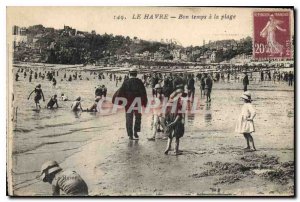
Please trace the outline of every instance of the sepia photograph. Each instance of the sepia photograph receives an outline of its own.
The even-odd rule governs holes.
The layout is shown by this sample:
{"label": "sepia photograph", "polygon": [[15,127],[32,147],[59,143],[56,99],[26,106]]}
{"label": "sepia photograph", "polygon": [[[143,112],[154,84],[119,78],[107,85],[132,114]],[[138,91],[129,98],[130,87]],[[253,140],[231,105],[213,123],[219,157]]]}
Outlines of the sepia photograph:
{"label": "sepia photograph", "polygon": [[295,56],[295,7],[134,7],[8,6],[6,10],[7,78],[7,130],[6,139],[7,195],[12,196],[111,196],[151,197],[178,196],[193,197],[222,196],[295,197]]}

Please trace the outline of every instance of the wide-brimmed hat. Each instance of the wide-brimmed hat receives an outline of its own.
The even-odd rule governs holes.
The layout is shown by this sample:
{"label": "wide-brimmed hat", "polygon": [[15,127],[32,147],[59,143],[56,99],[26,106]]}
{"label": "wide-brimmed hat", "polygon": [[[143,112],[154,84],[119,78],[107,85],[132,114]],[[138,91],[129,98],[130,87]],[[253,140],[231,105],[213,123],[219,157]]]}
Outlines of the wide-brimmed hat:
{"label": "wide-brimmed hat", "polygon": [[242,99],[249,100],[251,101],[252,100],[251,97],[251,93],[249,91],[245,91],[241,96]]}
{"label": "wide-brimmed hat", "polygon": [[185,91],[181,88],[179,88],[174,91],[173,92],[170,96],[169,101],[171,103],[175,102],[176,101],[181,97],[184,92]]}
{"label": "wide-brimmed hat", "polygon": [[137,68],[130,68],[129,71],[129,73],[137,73],[138,72]]}
{"label": "wide-brimmed hat", "polygon": [[183,91],[184,87],[184,84],[179,84],[175,86],[175,90],[182,89]]}
{"label": "wide-brimmed hat", "polygon": [[44,163],[41,168],[41,173],[39,177],[39,178],[45,182],[48,175],[58,171],[62,170],[62,167],[61,169],[56,161],[48,161]]}

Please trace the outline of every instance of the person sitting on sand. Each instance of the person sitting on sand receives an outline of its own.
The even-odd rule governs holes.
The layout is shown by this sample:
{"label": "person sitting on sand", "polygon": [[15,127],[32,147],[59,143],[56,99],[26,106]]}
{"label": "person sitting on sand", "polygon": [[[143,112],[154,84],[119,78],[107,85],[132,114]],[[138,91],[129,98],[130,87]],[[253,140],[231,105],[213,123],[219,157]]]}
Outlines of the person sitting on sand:
{"label": "person sitting on sand", "polygon": [[90,112],[97,112],[98,111],[97,108],[98,102],[102,99],[98,97],[95,99],[95,100],[94,104],[89,108],[85,111]]}
{"label": "person sitting on sand", "polygon": [[81,97],[78,97],[73,103],[71,106],[72,111],[77,111],[82,110],[81,103]]}
{"label": "person sitting on sand", "polygon": [[246,146],[245,150],[250,150],[250,146],[249,142],[252,142],[253,150],[256,151],[255,145],[254,144],[254,140],[251,134],[251,133],[255,131],[254,124],[253,120],[256,114],[256,113],[251,103],[252,102],[251,97],[251,95],[249,91],[245,91],[241,97],[244,101],[244,104],[235,129],[235,132],[239,133],[244,135],[245,138],[247,143],[247,148]]}
{"label": "person sitting on sand", "polygon": [[36,109],[40,109],[41,108],[39,102],[41,99],[42,97],[44,102],[45,102],[45,100],[43,92],[41,88],[41,84],[38,84],[34,90],[29,94],[28,99],[29,100],[32,93],[35,92],[35,95],[34,100],[36,105]]}
{"label": "person sitting on sand", "polygon": [[65,194],[69,196],[87,196],[88,194],[88,187],[86,183],[81,177],[81,176],[74,171],[68,170],[63,170],[56,161],[47,161],[42,165],[41,169],[41,173],[39,177],[43,182],[47,182],[52,185],[52,195],[55,196],[59,196],[61,191]]}
{"label": "person sitting on sand", "polygon": [[56,94],[52,97],[51,97],[47,105],[47,109],[48,108],[52,109],[56,103],[57,108],[59,108],[57,101],[57,95]]}
{"label": "person sitting on sand", "polygon": [[68,101],[68,97],[66,95],[65,96],[63,92],[61,95],[61,100],[64,101]]}
{"label": "person sitting on sand", "polygon": [[[182,102],[181,98],[187,96],[185,92],[184,94],[182,87],[176,87],[177,91],[176,89],[170,96],[169,102],[165,112],[165,124],[167,128],[166,135],[168,136],[168,140],[167,147],[164,153],[167,155],[171,148],[172,139],[175,137],[175,154],[178,155],[180,154],[179,147],[179,140],[184,134],[184,115],[181,111],[182,107]],[[174,109],[173,105],[177,105]]]}

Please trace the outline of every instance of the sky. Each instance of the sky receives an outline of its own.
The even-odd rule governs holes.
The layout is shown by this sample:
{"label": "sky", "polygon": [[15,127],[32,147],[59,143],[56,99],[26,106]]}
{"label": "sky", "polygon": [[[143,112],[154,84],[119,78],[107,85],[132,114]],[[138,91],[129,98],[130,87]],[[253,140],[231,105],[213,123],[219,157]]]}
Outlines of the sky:
{"label": "sky", "polygon": [[[162,39],[175,39],[180,42],[183,46],[192,46],[203,45],[204,40],[206,42],[227,39],[240,39],[253,35],[253,24],[252,11],[262,10],[259,8],[221,8],[177,7],[7,7],[7,31],[11,30],[12,25],[24,26],[27,27],[32,25],[41,24],[47,27],[53,27],[61,30],[65,24],[81,31],[90,31],[95,30],[99,35],[104,33],[134,37],[135,36],[142,39],[148,40],[159,41]],[[144,15],[152,15],[159,14],[168,15],[168,19],[144,19]],[[206,16],[206,19],[191,19],[192,15],[199,16]],[[189,16],[189,19],[178,19],[179,15]],[[141,13],[141,19],[133,19],[133,15],[136,16]],[[122,16],[127,18],[123,20],[113,19]],[[225,15],[233,18],[220,19]],[[214,19],[214,16],[219,16],[219,19]],[[207,19],[211,15],[213,19]],[[171,18],[173,16],[177,18]]]}

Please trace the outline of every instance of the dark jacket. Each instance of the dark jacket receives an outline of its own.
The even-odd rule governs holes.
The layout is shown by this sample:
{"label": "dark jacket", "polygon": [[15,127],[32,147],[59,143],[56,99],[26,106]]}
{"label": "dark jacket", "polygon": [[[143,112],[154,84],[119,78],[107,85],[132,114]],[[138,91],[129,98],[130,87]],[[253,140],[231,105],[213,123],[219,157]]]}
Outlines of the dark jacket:
{"label": "dark jacket", "polygon": [[160,79],[156,76],[154,77],[152,77],[151,83],[151,87],[154,88],[155,88],[155,85],[158,84],[159,80]]}
{"label": "dark jacket", "polygon": [[249,85],[249,81],[248,76],[247,74],[243,79],[243,85]]}
{"label": "dark jacket", "polygon": [[101,88],[98,87],[95,91],[95,96],[102,96],[103,92]]}
{"label": "dark jacket", "polygon": [[129,79],[124,81],[120,89],[121,94],[127,99],[127,103],[125,107],[126,111],[128,109],[136,97],[137,98],[141,98],[141,102],[142,106],[146,107],[148,101],[145,87],[142,81],[138,78],[129,78]]}
{"label": "dark jacket", "polygon": [[190,78],[188,81],[187,88],[188,90],[192,90],[195,89],[195,82],[194,78]]}
{"label": "dark jacket", "polygon": [[213,83],[211,78],[209,77],[208,77],[205,82],[206,83],[206,87],[209,89],[213,89],[212,88]]}
{"label": "dark jacket", "polygon": [[288,79],[291,80],[293,80],[294,76],[292,73],[289,73],[288,75]]}
{"label": "dark jacket", "polygon": [[180,77],[176,77],[173,81],[173,86],[174,90],[178,89],[179,88],[184,89],[184,80]]}
{"label": "dark jacket", "polygon": [[165,97],[169,97],[170,95],[173,91],[173,84],[171,79],[167,77],[166,79],[165,77],[163,89],[164,95]]}

